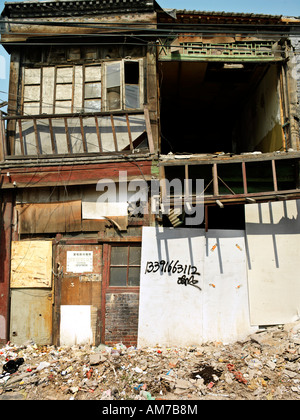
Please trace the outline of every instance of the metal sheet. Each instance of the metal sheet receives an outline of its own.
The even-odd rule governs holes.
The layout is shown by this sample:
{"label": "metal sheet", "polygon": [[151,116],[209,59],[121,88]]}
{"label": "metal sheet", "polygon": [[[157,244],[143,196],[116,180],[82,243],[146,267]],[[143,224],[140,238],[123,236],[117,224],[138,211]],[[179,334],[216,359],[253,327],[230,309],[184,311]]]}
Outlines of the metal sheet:
{"label": "metal sheet", "polygon": [[162,345],[173,346],[185,346],[198,344],[202,342],[203,328],[203,277],[204,249],[205,243],[204,230],[192,229],[176,229],[144,227],[143,232],[141,267],[138,342],[139,347],[148,346],[154,346],[158,343]]}
{"label": "metal sheet", "polygon": [[204,272],[203,305],[203,338],[205,342],[215,341],[232,342],[243,339],[249,334],[253,333],[258,328],[251,326],[250,321],[248,297],[248,288],[245,245],[245,232],[234,230],[209,230],[206,234],[206,242]]}
{"label": "metal sheet", "polygon": [[220,230],[205,232],[200,229],[181,229],[144,227],[143,231],[139,318],[139,326],[138,343],[139,347],[148,346],[154,346],[158,343],[169,346],[178,346],[199,345],[205,342],[216,341],[227,343],[245,338],[248,334],[254,332],[257,328],[250,325],[244,231],[225,231]]}
{"label": "metal sheet", "polygon": [[44,203],[18,204],[16,207],[19,214],[19,231],[21,234],[36,233],[49,233],[77,231],[81,231],[81,200],[74,201],[63,203]]}
{"label": "metal sheet", "polygon": [[24,288],[25,289],[15,289],[11,290],[11,311],[10,334],[10,339],[15,345],[20,345],[29,340],[33,340],[38,345],[52,345],[52,290]]}
{"label": "metal sheet", "polygon": [[248,268],[249,294],[251,322],[260,325],[273,325],[294,322],[299,319],[300,307],[300,284],[298,274],[300,270],[300,221],[299,217],[300,205],[300,200],[247,205],[245,209]]}

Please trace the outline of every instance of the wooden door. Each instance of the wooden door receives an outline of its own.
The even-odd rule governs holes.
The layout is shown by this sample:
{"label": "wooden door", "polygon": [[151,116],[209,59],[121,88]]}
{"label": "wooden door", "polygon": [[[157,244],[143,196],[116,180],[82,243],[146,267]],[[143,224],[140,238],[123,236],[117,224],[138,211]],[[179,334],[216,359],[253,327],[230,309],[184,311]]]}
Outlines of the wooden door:
{"label": "wooden door", "polygon": [[[90,244],[92,245],[58,245],[57,250],[57,259],[60,276],[59,288],[56,292],[59,296],[60,306],[59,310],[60,314],[60,344],[77,344],[84,340],[82,330],[87,328],[91,330],[91,337],[85,332],[86,341],[93,345],[98,345],[101,340],[101,285],[102,275],[101,271],[102,265],[102,245]],[[81,315],[85,313],[85,324]],[[75,319],[79,319],[83,323],[78,323]],[[87,312],[90,316],[86,317]]]}

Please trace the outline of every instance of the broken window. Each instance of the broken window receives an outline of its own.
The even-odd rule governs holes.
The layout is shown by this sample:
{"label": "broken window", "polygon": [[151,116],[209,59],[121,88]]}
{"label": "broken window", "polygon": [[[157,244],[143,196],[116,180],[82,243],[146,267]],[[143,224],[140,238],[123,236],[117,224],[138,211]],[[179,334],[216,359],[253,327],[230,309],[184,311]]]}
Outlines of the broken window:
{"label": "broken window", "polygon": [[105,63],[105,72],[106,76],[105,81],[106,84],[105,89],[105,104],[106,110],[138,109],[142,108],[143,102],[142,97],[143,93],[142,74],[142,60],[124,60],[122,61]]}
{"label": "broken window", "polygon": [[139,286],[140,271],[141,257],[141,247],[138,245],[128,245],[124,246],[111,246],[110,269],[110,278],[109,285],[116,287],[130,287]]}
{"label": "broken window", "polygon": [[140,94],[139,77],[140,79],[139,70],[139,62],[133,61],[124,61],[125,87],[125,109],[135,109],[140,108]]}

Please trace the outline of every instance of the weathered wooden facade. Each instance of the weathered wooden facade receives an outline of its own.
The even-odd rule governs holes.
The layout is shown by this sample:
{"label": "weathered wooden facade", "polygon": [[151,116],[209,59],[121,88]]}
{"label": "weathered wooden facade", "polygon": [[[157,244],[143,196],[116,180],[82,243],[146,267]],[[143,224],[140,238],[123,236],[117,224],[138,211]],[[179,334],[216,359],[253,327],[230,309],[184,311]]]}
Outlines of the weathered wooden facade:
{"label": "weathered wooden facade", "polygon": [[[163,10],[156,2],[143,0],[77,1],[59,1],[6,3],[2,15],[2,44],[11,55],[8,112],[0,117],[1,194],[0,341],[10,340],[21,342],[32,339],[42,344],[89,342],[93,344],[122,342],[127,345],[137,344],[139,327],[144,335],[147,329],[138,326],[139,310],[143,320],[145,310],[140,311],[140,300],[141,249],[143,228],[174,227],[179,230],[189,228],[184,207],[174,217],[174,207],[187,194],[192,206],[203,205],[205,217],[194,228],[209,235],[210,229],[246,230],[248,206],[294,201],[300,199],[299,178],[299,54],[300,20],[274,16]],[[121,197],[122,186],[140,182],[146,188],[144,201]],[[117,186],[115,200],[98,204],[102,183],[109,180]],[[159,210],[154,213],[149,192],[151,181],[160,181]],[[190,188],[178,196],[168,189],[168,182],[176,179]],[[204,190],[200,197],[195,192],[196,179],[204,179]],[[166,199],[171,206],[166,213],[163,206]]]}

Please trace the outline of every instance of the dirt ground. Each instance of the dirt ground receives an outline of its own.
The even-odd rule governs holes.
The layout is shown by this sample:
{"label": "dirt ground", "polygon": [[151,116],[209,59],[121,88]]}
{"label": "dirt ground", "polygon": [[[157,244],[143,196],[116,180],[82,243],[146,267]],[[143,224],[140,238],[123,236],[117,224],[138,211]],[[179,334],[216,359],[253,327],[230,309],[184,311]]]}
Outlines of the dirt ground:
{"label": "dirt ground", "polygon": [[[97,347],[85,346],[60,347],[50,346],[38,346],[31,342],[18,347],[10,343],[0,348],[0,393],[0,400],[149,400],[189,400],[300,400],[300,322],[295,323],[263,329],[239,342],[227,344],[217,342],[184,348],[168,348],[159,346],[152,348],[138,349],[134,347],[125,348],[121,343],[113,347],[102,345]],[[11,364],[14,371],[7,372]]]}

